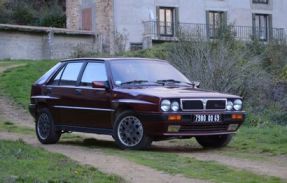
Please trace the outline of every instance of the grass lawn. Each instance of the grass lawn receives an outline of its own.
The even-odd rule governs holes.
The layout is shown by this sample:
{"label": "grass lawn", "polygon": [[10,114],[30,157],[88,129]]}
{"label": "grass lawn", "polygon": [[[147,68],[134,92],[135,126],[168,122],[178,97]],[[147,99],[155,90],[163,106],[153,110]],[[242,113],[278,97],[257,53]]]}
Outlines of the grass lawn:
{"label": "grass lawn", "polygon": [[13,123],[8,121],[4,121],[0,119],[0,133],[1,131],[4,132],[8,132],[17,133],[30,135],[35,134],[34,129],[26,127],[22,127],[18,126]]}
{"label": "grass lawn", "polygon": [[235,151],[240,152],[261,153],[265,154],[263,153],[274,155],[287,155],[287,126],[275,126],[274,124],[274,126],[258,128],[254,127],[245,127],[243,126],[242,128],[235,137],[233,141],[230,145],[229,147]]}
{"label": "grass lawn", "polygon": [[14,99],[16,103],[21,105],[22,106],[26,109],[27,109],[29,101],[31,86],[36,80],[53,66],[58,62],[54,61],[19,61],[14,61],[12,62],[0,62],[0,64],[2,63],[3,65],[7,64],[11,65],[12,64],[18,64],[25,63],[26,65],[11,69],[3,73],[0,77],[0,94],[4,94]]}
{"label": "grass lawn", "polygon": [[72,182],[88,182],[119,182],[122,180],[115,176],[103,174],[96,169],[88,166],[81,166],[77,164],[77,163],[62,155],[48,152],[39,148],[35,148],[20,141],[13,142],[11,141],[4,141],[0,140],[0,182]]}

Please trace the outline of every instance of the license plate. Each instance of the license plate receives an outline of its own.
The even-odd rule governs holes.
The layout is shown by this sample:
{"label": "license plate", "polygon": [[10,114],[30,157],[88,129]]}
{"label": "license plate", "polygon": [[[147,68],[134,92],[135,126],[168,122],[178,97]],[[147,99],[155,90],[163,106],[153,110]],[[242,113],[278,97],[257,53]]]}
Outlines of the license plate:
{"label": "license plate", "polygon": [[220,115],[218,114],[210,114],[206,115],[202,114],[196,114],[194,118],[194,122],[218,122],[222,119],[220,119]]}

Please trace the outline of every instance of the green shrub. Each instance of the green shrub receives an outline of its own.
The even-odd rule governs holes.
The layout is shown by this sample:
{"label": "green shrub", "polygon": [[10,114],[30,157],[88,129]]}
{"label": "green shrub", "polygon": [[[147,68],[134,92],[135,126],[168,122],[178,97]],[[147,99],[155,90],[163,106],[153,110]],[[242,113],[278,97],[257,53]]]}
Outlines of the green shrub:
{"label": "green shrub", "polygon": [[55,27],[65,27],[66,20],[66,16],[65,13],[59,5],[58,5],[57,1],[52,2],[52,3],[45,6],[44,7],[42,11],[39,15],[39,24],[40,26]]}
{"label": "green shrub", "polygon": [[66,22],[65,12],[60,0],[53,0],[49,1],[41,0],[0,0],[0,23],[18,24],[25,25],[41,26],[58,27],[65,27],[65,20]]}
{"label": "green shrub", "polygon": [[137,57],[150,58],[156,58],[163,59],[167,59],[169,54],[169,49],[171,45],[170,43],[162,43],[164,44],[156,45],[153,48],[141,50],[135,51],[131,51],[119,54],[119,56]]}

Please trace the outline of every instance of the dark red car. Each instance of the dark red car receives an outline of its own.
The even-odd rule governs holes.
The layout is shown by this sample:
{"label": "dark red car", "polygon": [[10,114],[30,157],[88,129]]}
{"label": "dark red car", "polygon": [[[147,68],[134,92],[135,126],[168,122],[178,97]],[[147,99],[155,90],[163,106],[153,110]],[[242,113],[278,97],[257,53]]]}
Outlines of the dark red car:
{"label": "dark red car", "polygon": [[189,80],[166,61],[152,59],[130,58],[81,58],[61,61],[45,74],[32,86],[30,112],[36,120],[36,133],[40,142],[44,144],[56,143],[64,132],[82,132],[112,135],[119,147],[125,149],[142,149],[148,147],[152,141],[174,138],[189,138],[194,137],[204,147],[222,147],[228,144],[232,137],[244,120],[245,113],[242,109],[242,98],[238,96],[209,91],[198,88],[198,84]]}

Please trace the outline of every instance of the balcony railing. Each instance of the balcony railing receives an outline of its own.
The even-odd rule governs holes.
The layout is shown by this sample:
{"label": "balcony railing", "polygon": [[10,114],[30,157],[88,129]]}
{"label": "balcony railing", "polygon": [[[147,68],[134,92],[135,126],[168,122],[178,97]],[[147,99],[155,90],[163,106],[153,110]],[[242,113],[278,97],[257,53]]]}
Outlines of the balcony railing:
{"label": "balcony railing", "polygon": [[264,29],[256,27],[248,26],[232,26],[234,25],[226,26],[221,26],[217,27],[213,25],[202,24],[188,23],[167,23],[155,21],[144,21],[144,36],[152,39],[153,40],[166,41],[170,41],[177,40],[179,33],[189,33],[187,34],[196,37],[209,38],[213,39],[221,36],[223,31],[228,31],[236,38],[242,40],[251,40],[252,38],[256,38],[263,41],[268,41],[272,39],[281,40],[286,39],[286,34],[285,29],[281,28]]}

